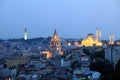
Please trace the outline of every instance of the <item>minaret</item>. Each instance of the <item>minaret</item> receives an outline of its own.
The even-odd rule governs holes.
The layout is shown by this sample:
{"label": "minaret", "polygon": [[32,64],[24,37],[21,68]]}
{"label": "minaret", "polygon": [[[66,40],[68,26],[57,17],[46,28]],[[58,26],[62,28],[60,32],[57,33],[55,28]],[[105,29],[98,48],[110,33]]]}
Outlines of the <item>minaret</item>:
{"label": "minaret", "polygon": [[27,32],[27,28],[25,28],[24,35],[24,40],[27,40],[28,39]]}
{"label": "minaret", "polygon": [[114,35],[112,34],[111,33],[110,38],[109,44],[112,45],[114,44]]}
{"label": "minaret", "polygon": [[102,33],[101,29],[100,31],[99,29],[99,41],[101,41]]}
{"label": "minaret", "polygon": [[96,31],[96,39],[97,41],[101,41],[102,33],[102,31],[101,30],[97,28]]}
{"label": "minaret", "polygon": [[60,55],[61,51],[61,42],[60,38],[59,38],[56,30],[55,29],[52,39],[51,37],[50,46],[50,51],[52,54],[52,56]]}
{"label": "minaret", "polygon": [[96,39],[98,42],[99,38],[99,31],[100,30],[96,29]]}

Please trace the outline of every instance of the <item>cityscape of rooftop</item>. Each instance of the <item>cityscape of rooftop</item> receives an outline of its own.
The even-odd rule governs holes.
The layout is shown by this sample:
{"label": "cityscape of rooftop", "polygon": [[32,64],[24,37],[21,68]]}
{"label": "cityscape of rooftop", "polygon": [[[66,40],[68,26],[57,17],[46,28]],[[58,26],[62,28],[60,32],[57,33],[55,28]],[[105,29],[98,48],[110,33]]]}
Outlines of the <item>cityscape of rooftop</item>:
{"label": "cityscape of rooftop", "polygon": [[120,80],[120,22],[120,0],[0,0],[0,80]]}
{"label": "cityscape of rooftop", "polygon": [[55,28],[58,32],[60,37],[67,38],[84,38],[86,37],[88,33],[93,33],[94,35],[97,28],[101,29],[102,33],[102,39],[106,39],[109,40],[109,36],[110,34],[114,34],[116,40],[119,39],[120,39],[120,30],[119,32],[120,26],[120,7],[119,5],[120,1],[118,0],[74,0],[76,1],[70,0],[37,0],[33,1],[27,0],[18,0],[20,1],[12,0],[1,0],[0,3],[0,29],[0,39],[19,38],[23,38],[24,29],[25,27],[27,28],[28,38],[44,37],[48,37],[52,35]]}

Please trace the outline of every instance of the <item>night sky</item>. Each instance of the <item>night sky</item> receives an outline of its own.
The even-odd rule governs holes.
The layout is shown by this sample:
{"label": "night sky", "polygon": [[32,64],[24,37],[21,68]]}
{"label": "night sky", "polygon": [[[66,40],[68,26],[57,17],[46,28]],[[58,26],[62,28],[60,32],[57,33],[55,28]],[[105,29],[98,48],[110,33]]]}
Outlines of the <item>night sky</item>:
{"label": "night sky", "polygon": [[24,28],[27,27],[28,35],[29,38],[41,37],[45,37],[52,36],[55,29],[57,29],[57,31],[60,37],[67,38],[85,38],[88,33],[95,33],[96,28],[100,28],[102,31],[102,39],[109,39],[109,34],[113,33],[115,35],[115,39],[120,39],[120,0],[0,0],[0,38],[4,39],[15,38],[23,38]]}

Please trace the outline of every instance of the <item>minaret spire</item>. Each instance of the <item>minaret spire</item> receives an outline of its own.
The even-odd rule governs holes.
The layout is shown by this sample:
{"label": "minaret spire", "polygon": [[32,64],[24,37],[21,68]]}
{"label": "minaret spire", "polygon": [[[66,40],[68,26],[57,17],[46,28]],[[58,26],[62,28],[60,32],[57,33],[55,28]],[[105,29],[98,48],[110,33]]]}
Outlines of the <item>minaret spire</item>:
{"label": "minaret spire", "polygon": [[55,39],[59,38],[57,32],[56,28],[53,35],[54,40]]}
{"label": "minaret spire", "polygon": [[57,32],[55,28],[54,34],[57,34]]}
{"label": "minaret spire", "polygon": [[110,34],[110,39],[109,44],[112,45],[114,44],[114,35],[112,34]]}
{"label": "minaret spire", "polygon": [[27,32],[27,28],[25,26],[24,36],[24,40],[27,40],[28,39]]}
{"label": "minaret spire", "polygon": [[101,41],[102,33],[101,28],[99,31],[99,41]]}
{"label": "minaret spire", "polygon": [[25,32],[27,32],[27,28],[25,26]]}
{"label": "minaret spire", "polygon": [[97,27],[96,32],[96,39],[97,41],[101,41],[102,33],[101,29],[98,29]]}
{"label": "minaret spire", "polygon": [[96,32],[96,39],[98,42],[99,38],[99,31],[97,27]]}

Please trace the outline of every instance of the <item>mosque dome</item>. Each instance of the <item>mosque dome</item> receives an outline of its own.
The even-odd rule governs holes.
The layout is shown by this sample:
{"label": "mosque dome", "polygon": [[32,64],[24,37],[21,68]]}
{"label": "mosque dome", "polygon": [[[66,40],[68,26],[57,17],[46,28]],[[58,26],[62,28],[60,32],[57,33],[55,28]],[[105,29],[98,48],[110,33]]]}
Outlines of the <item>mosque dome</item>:
{"label": "mosque dome", "polygon": [[86,36],[94,36],[94,34],[90,33]]}

